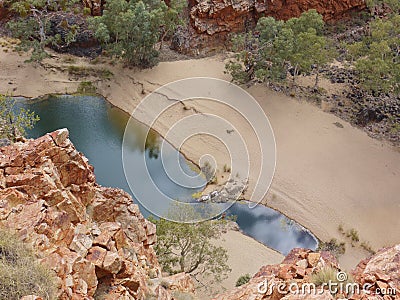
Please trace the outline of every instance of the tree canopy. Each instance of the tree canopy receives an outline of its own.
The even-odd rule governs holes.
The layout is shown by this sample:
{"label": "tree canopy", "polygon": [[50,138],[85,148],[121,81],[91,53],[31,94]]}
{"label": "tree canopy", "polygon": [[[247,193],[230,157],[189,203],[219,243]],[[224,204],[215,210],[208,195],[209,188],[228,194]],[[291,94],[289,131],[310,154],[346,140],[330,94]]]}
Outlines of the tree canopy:
{"label": "tree canopy", "polygon": [[91,27],[95,33],[95,37],[101,42],[103,46],[110,54],[123,59],[129,64],[144,67],[149,67],[155,65],[157,61],[158,52],[155,48],[155,44],[161,39],[171,32],[180,21],[178,8],[168,7],[163,1],[151,0],[132,0],[128,1],[124,0],[111,0],[107,1],[102,16],[98,16],[91,20]]}
{"label": "tree canopy", "polygon": [[150,219],[157,225],[157,242],[155,247],[160,263],[165,271],[171,274],[181,272],[185,272],[195,276],[200,275],[204,278],[210,278],[217,281],[222,280],[230,270],[226,262],[228,257],[227,252],[224,248],[213,245],[212,240],[220,237],[221,230],[225,221],[221,220],[210,220],[197,223],[186,223],[194,218],[198,220],[198,213],[190,206],[183,206],[177,205],[173,211],[176,220],[177,215],[182,216],[182,222],[173,222],[162,218],[158,220]]}
{"label": "tree canopy", "polygon": [[[46,45],[59,43],[61,39],[60,35],[53,36],[49,34],[50,26],[50,21],[52,13],[60,11],[70,11],[79,0],[56,0],[52,1],[40,0],[6,0],[5,3],[10,6],[11,10],[19,15],[18,19],[11,21],[7,24],[14,36],[21,40],[21,49],[26,51],[33,49],[31,60],[35,61],[39,61],[47,56],[45,49]],[[65,39],[66,44],[74,42],[77,30],[77,26],[71,26],[67,23],[63,25],[68,27],[68,33]]]}
{"label": "tree canopy", "polygon": [[352,60],[358,73],[363,89],[375,93],[382,93],[393,92],[398,93],[400,90],[400,14],[394,14],[384,19],[379,18],[372,21],[369,26],[369,32],[361,41],[350,44],[347,47],[350,60]]}
{"label": "tree canopy", "polygon": [[328,38],[323,35],[324,23],[322,16],[318,14],[315,10],[310,10],[304,13],[298,18],[292,18],[285,22],[269,17],[260,18],[255,29],[254,33],[249,33],[236,36],[233,40],[234,47],[241,51],[236,55],[235,60],[229,62],[226,67],[228,72],[232,75],[234,80],[244,82],[254,78],[261,81],[281,81],[286,79],[288,71],[292,71],[293,79],[301,72],[309,73],[315,68],[317,69],[316,86],[318,83],[318,68],[333,60],[335,53],[332,43]]}
{"label": "tree canopy", "polygon": [[35,113],[29,110],[23,108],[17,109],[15,106],[15,100],[12,99],[3,95],[0,95],[0,138],[6,138],[14,142],[17,136],[24,136],[26,132],[26,129],[32,129],[36,122],[40,120],[39,116],[35,115]]}

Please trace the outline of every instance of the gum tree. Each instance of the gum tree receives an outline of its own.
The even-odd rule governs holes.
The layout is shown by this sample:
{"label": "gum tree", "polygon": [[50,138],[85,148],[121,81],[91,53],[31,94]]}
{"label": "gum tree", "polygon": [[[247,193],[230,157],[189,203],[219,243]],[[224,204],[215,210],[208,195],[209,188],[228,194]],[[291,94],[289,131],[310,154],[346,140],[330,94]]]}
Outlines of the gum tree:
{"label": "gum tree", "polygon": [[[46,46],[52,43],[58,43],[62,37],[58,36],[52,36],[48,34],[50,27],[50,21],[53,13],[63,11],[71,11],[72,9],[79,0],[55,0],[51,1],[41,0],[6,0],[5,3],[14,12],[19,16],[16,20],[8,22],[8,28],[12,31],[13,35],[21,40],[20,48],[26,51],[33,49],[31,57],[31,61],[39,61],[47,56],[45,49]],[[77,30],[77,26],[70,26],[66,23],[64,26],[68,27],[68,33],[66,37],[66,42],[67,44],[74,41]]]}
{"label": "gum tree", "polygon": [[14,142],[18,136],[24,136],[26,132],[26,129],[32,129],[36,123],[40,120],[39,116],[35,115],[35,113],[29,110],[23,108],[17,109],[15,105],[16,101],[12,99],[3,95],[0,95],[0,138],[6,138]]}
{"label": "gum tree", "polygon": [[223,248],[219,246],[215,246],[211,241],[220,237],[222,227],[226,222],[222,220],[210,220],[197,223],[186,223],[191,220],[191,216],[198,217],[197,212],[191,207],[184,207],[177,205],[173,211],[175,216],[179,215],[183,218],[181,222],[174,222],[162,218],[158,220],[149,219],[157,225],[157,242],[155,247],[160,263],[165,271],[171,274],[182,272],[188,273],[195,277],[200,276],[203,278],[211,278],[216,281],[221,281],[230,270],[226,262],[228,258],[227,251]]}
{"label": "gum tree", "polygon": [[155,48],[155,44],[161,39],[162,40],[174,30],[175,26],[179,21],[177,9],[167,7],[163,1],[121,0],[111,0],[107,1],[102,16],[98,16],[91,20],[90,24],[95,33],[96,38],[101,42],[103,46],[111,55],[121,58],[131,65],[143,67],[151,67],[157,63],[158,52]]}
{"label": "gum tree", "polygon": [[385,19],[376,19],[371,22],[369,33],[359,42],[348,45],[348,50],[349,58],[353,61],[361,83],[361,85],[364,90],[375,94],[392,92],[397,93],[400,91],[400,14],[394,14]]}
{"label": "gum tree", "polygon": [[323,35],[324,23],[322,16],[318,14],[314,9],[304,13],[298,18],[293,18],[285,22],[276,20],[272,17],[260,18],[253,34],[249,34],[235,37],[233,41],[235,46],[239,45],[240,50],[236,55],[235,59],[229,62],[226,66],[227,72],[229,72],[235,81],[244,82],[256,78],[257,80],[273,82],[285,80],[290,69],[293,76],[293,85],[294,85],[296,77],[300,72],[308,73],[315,69],[316,71],[316,78],[315,87],[317,87],[319,79],[319,71],[320,67],[330,62],[336,54],[329,39]]}

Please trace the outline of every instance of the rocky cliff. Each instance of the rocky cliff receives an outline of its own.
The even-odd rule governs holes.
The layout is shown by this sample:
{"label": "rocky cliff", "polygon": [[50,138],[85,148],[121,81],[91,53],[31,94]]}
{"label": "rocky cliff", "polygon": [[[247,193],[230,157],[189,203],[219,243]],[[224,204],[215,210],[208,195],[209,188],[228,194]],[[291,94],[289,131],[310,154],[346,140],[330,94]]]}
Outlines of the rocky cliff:
{"label": "rocky cliff", "polygon": [[302,13],[311,9],[315,9],[324,17],[325,21],[337,20],[354,11],[360,11],[366,7],[365,0],[189,0],[190,16],[190,22],[191,26],[184,32],[177,32],[177,36],[175,39],[174,48],[179,50],[189,52],[194,48],[210,48],[220,46],[226,40],[229,33],[236,32],[242,32],[251,28],[256,24],[258,19],[263,16],[271,16],[277,19],[281,19],[286,20],[293,17],[298,17]]}
{"label": "rocky cliff", "polygon": [[286,20],[293,17],[298,17],[302,13],[311,9],[316,9],[324,18],[327,21],[340,18],[352,11],[365,8],[365,0],[266,0],[192,0],[190,16],[193,26],[198,33],[206,33],[210,35],[221,32],[236,32],[245,30],[247,26],[255,23],[260,16],[271,16],[277,19]]}
{"label": "rocky cliff", "polygon": [[[55,272],[59,289],[58,299],[92,299],[96,295],[108,299],[142,299],[151,296],[161,299],[171,299],[171,291],[194,292],[193,284],[188,275],[180,274],[166,278],[161,278],[161,270],[152,246],[156,240],[156,227],[144,218],[130,196],[121,190],[103,187],[96,184],[93,168],[82,154],[78,152],[68,138],[69,133],[65,128],[51,133],[35,140],[27,140],[0,148],[0,226],[14,230],[22,240],[32,245],[37,251],[41,263],[45,264]],[[160,285],[161,280],[168,282],[169,290]]]}
{"label": "rocky cliff", "polygon": [[[281,264],[262,267],[247,284],[215,297],[214,300],[229,300],[250,299],[254,300],[267,299],[284,299],[284,300],[305,299],[372,299],[376,300],[381,299],[387,300],[394,299],[400,299],[400,245],[389,248],[383,249],[373,256],[361,262],[351,274],[343,273],[335,257],[328,252],[312,252],[311,250],[299,249],[293,249],[284,260]],[[343,293],[340,293],[340,288],[338,285],[338,293],[332,296],[327,287],[324,289],[315,282],[315,274],[329,268],[335,271],[330,277],[326,276],[322,279],[326,280],[331,279],[339,284],[344,283]],[[359,288],[360,292],[346,293],[346,283],[356,284]],[[310,286],[309,283],[315,283],[316,288],[314,292],[310,292],[302,294],[302,287]],[[365,293],[361,292],[365,287]],[[308,287],[303,290],[307,291]]]}
{"label": "rocky cliff", "polygon": [[[228,34],[234,32],[242,32],[254,26],[259,18],[263,16],[271,16],[277,19],[286,20],[293,17],[298,17],[301,13],[315,8],[324,17],[325,21],[337,20],[355,11],[360,11],[366,7],[365,0],[188,0],[189,20],[190,26],[180,28],[176,33],[173,39],[172,48],[179,51],[189,53],[195,53],[202,49],[209,49],[220,47],[227,38]],[[101,15],[105,2],[102,0],[83,0],[84,5],[91,9],[92,15]],[[171,1],[164,1],[168,4]]]}

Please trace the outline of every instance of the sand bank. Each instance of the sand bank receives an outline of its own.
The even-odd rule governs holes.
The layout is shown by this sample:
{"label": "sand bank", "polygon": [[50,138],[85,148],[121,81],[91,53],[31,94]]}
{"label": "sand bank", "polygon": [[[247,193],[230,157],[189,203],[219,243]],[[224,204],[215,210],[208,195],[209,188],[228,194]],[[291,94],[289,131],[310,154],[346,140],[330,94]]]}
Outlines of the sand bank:
{"label": "sand bank", "polygon": [[[312,105],[272,92],[260,84],[248,89],[267,114],[275,133],[277,148],[277,163],[275,176],[270,190],[263,203],[280,211],[309,229],[320,239],[327,240],[333,237],[347,242],[347,250],[340,260],[344,268],[351,268],[368,253],[357,242],[353,248],[349,240],[338,231],[339,224],[346,230],[354,228],[358,232],[361,242],[368,242],[375,249],[400,242],[398,234],[400,227],[400,183],[400,154],[398,149],[369,137],[362,131]],[[157,67],[143,71],[108,65],[91,65],[83,59],[74,59],[74,64],[97,69],[106,68],[112,71],[114,75],[110,80],[88,75],[85,79],[75,77],[64,71],[68,64],[63,57],[58,56],[45,61],[45,68],[22,63],[26,57],[20,57],[14,53],[5,53],[0,50],[0,93],[8,92],[13,94],[34,97],[49,93],[70,93],[76,90],[80,80],[89,80],[95,82],[99,92],[112,103],[126,111],[131,112],[145,95],[162,85],[186,77],[203,76],[214,77],[229,80],[228,75],[224,74],[224,59],[220,57],[160,63]],[[203,137],[189,139],[180,150],[193,161],[197,161],[205,153],[211,153],[217,158],[219,167],[230,162],[222,143],[213,143]],[[176,120],[196,111],[207,112],[216,109],[200,101],[194,101],[190,104],[195,110],[187,110],[177,107],[170,112],[161,116],[154,125],[155,129],[163,135]],[[250,130],[232,112],[224,111],[221,116],[239,124],[239,129],[245,133]],[[250,173],[250,192],[255,183],[254,174]],[[250,133],[249,151],[258,152],[257,148],[252,146]],[[232,283],[238,278],[231,278]]]}

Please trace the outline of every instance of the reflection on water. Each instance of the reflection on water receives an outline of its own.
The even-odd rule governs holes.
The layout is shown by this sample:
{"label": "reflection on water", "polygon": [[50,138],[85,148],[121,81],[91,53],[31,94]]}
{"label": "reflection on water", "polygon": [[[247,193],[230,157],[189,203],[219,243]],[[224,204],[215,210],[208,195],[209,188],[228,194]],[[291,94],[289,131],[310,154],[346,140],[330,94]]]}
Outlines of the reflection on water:
{"label": "reflection on water", "polygon": [[[42,118],[33,130],[29,131],[28,135],[35,138],[57,129],[67,127],[70,132],[70,138],[78,150],[84,153],[95,168],[95,173],[98,183],[105,186],[118,187],[132,194],[125,179],[121,157],[122,153],[121,149],[124,132],[129,116],[117,108],[113,107],[102,98],[85,96],[65,96],[41,101],[19,101],[18,105],[27,106]],[[302,247],[315,249],[317,245],[315,238],[301,227],[278,212],[263,206],[258,206],[250,210],[248,205],[235,203],[227,213],[237,215],[237,221],[242,231],[259,241],[285,254],[295,247]],[[146,140],[147,127],[138,122],[134,122],[129,131],[128,139],[131,146],[129,153],[129,162],[133,167],[142,157],[144,151],[145,153],[147,167],[153,180],[161,191],[172,198],[184,201],[192,201],[191,195],[199,190],[197,189],[184,188],[174,183],[166,173],[163,167],[163,162],[159,158],[162,139],[156,132],[151,130]],[[176,160],[176,156],[179,155],[179,164],[186,174],[193,176],[197,174],[197,169],[191,164],[168,143],[163,143],[163,160]],[[157,202],[157,206],[167,211],[169,207],[163,207],[162,201],[157,201],[157,193],[152,194],[153,189],[149,185],[147,198]],[[197,185],[202,186],[204,182],[200,175],[193,180],[200,180]],[[150,214],[141,206],[141,211],[146,217]],[[176,174],[170,174],[173,179],[180,172],[177,167]],[[139,184],[146,186],[148,182],[143,181]]]}
{"label": "reflection on water", "polygon": [[260,205],[259,205],[249,210],[248,203],[244,202],[245,203],[237,203],[229,209],[229,215],[237,215],[237,222],[244,233],[254,238],[260,242],[273,248],[280,251],[281,253],[286,254],[292,249],[298,247],[310,248],[314,249],[317,247],[317,243],[314,237],[306,230],[301,226],[286,217],[280,213],[270,208]]}

